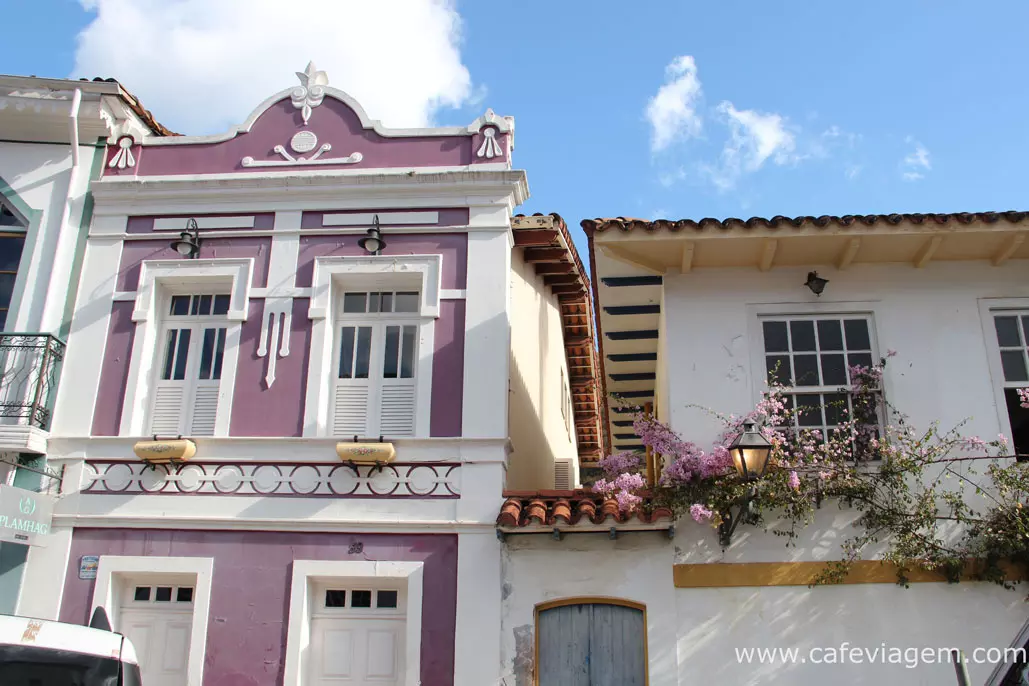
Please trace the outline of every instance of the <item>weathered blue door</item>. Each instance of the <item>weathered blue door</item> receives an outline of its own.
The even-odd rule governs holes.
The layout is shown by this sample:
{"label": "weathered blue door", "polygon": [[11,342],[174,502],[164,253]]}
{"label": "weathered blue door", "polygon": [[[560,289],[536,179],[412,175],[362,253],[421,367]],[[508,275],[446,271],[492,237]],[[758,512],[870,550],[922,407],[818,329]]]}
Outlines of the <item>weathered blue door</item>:
{"label": "weathered blue door", "polygon": [[646,660],[644,614],[641,609],[619,605],[601,604],[572,604],[543,609],[539,614],[537,669],[539,674],[539,686],[646,686]]}

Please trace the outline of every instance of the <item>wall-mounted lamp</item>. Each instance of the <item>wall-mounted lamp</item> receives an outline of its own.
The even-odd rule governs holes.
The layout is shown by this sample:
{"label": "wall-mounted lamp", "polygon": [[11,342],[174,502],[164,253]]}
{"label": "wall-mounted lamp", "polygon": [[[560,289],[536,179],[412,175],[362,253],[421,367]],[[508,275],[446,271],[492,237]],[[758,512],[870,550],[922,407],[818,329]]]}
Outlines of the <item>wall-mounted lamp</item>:
{"label": "wall-mounted lamp", "polygon": [[199,233],[199,228],[195,219],[191,218],[187,222],[185,230],[181,232],[178,240],[173,241],[170,245],[177,253],[184,257],[192,259],[198,257],[200,248],[201,240]]}
{"label": "wall-mounted lamp", "polygon": [[820,296],[823,292],[828,280],[818,276],[817,271],[812,271],[808,273],[807,280],[804,284],[806,286],[810,289],[813,294]]}
{"label": "wall-mounted lamp", "polygon": [[[744,481],[753,482],[763,476],[767,469],[772,445],[756,427],[754,422],[748,421],[743,423],[743,430],[728,447],[736,469]],[[752,487],[748,495],[737,504],[738,510],[734,516],[730,508],[722,514],[722,522],[719,528],[720,543],[724,547],[730,546],[732,534],[742,519],[753,519],[752,503],[756,495],[756,487]]]}
{"label": "wall-mounted lamp", "polygon": [[381,250],[385,248],[388,243],[382,238],[379,223],[378,215],[373,215],[372,225],[367,231],[365,236],[358,241],[359,246],[367,252],[374,255],[380,254]]}

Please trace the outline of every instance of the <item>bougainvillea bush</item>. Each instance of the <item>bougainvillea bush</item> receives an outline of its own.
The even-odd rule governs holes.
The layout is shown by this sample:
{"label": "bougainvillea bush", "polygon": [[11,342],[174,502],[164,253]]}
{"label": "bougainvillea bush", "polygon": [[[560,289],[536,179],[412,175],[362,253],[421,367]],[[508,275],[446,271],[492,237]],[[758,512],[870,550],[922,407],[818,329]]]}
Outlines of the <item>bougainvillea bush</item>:
{"label": "bougainvillea bush", "polygon": [[[594,490],[615,497],[623,511],[646,506],[643,495],[649,493],[654,501],[717,528],[729,514],[748,502],[746,522],[756,525],[775,519],[773,533],[785,537],[789,546],[820,507],[841,507],[855,512],[854,526],[842,544],[841,560],[828,565],[819,582],[842,581],[851,563],[877,543],[882,557],[903,571],[918,568],[937,570],[956,580],[970,573],[980,578],[1003,579],[999,561],[1029,561],[1029,464],[1010,459],[1011,449],[1002,435],[990,440],[962,434],[963,424],[944,430],[938,424],[916,429],[901,412],[886,402],[881,389],[886,357],[873,367],[850,367],[851,385],[828,410],[842,422],[828,435],[803,428],[803,413],[823,408],[794,407],[786,388],[773,385],[756,407],[745,415],[718,415],[725,427],[715,444],[707,449],[681,437],[664,424],[639,411],[635,416],[634,429],[642,443],[664,459],[659,481],[650,489],[643,475],[643,454],[635,452],[619,452],[600,461],[606,476],[593,485]],[[746,422],[755,422],[772,446],[768,471],[757,481],[745,482],[734,468],[728,447]],[[1029,388],[1018,391],[1024,407],[1029,407]]]}

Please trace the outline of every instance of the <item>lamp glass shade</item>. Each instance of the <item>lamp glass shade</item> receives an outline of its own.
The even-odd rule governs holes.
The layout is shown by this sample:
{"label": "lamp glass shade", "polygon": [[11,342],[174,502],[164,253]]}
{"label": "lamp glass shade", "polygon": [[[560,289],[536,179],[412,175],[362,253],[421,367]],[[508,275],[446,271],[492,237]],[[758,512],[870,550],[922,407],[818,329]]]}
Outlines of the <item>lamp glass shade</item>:
{"label": "lamp glass shade", "polygon": [[367,236],[360,239],[358,242],[361,248],[370,253],[375,253],[382,249],[383,243],[381,239],[375,236]]}
{"label": "lamp glass shade", "polygon": [[759,479],[766,471],[772,447],[771,443],[757,430],[754,422],[745,422],[743,431],[728,447],[738,473],[746,480]]}
{"label": "lamp glass shade", "polygon": [[195,246],[189,233],[183,232],[181,235],[179,240],[172,242],[171,246],[182,256],[187,257],[193,254]]}

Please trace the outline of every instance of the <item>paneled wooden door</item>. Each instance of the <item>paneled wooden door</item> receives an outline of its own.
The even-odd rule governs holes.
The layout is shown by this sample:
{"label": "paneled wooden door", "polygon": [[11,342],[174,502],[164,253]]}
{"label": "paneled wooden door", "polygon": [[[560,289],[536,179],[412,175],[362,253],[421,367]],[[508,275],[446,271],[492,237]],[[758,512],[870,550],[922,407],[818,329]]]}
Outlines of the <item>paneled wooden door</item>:
{"label": "paneled wooden door", "polygon": [[538,686],[645,686],[647,682],[645,615],[641,608],[618,604],[582,603],[553,606],[538,611],[538,652],[537,656]]}

